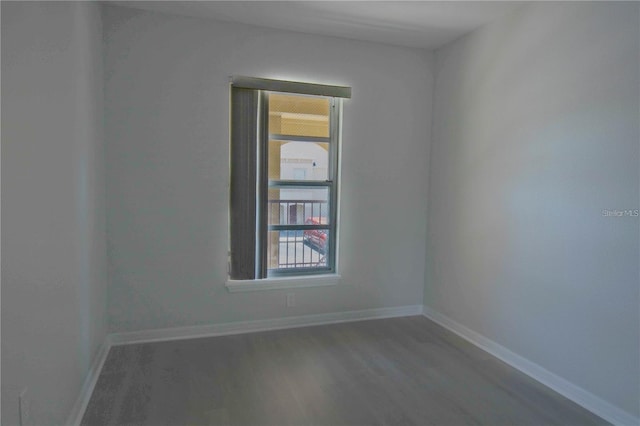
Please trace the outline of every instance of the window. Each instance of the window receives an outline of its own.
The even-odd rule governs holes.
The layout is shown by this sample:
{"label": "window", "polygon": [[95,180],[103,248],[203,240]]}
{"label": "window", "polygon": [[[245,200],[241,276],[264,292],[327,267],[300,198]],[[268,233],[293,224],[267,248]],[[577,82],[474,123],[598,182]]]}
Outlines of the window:
{"label": "window", "polygon": [[242,77],[234,77],[231,86],[231,175],[230,202],[230,279],[235,280],[251,280],[268,278],[336,273],[336,250],[339,161],[339,141],[342,98],[350,96],[350,88]]}

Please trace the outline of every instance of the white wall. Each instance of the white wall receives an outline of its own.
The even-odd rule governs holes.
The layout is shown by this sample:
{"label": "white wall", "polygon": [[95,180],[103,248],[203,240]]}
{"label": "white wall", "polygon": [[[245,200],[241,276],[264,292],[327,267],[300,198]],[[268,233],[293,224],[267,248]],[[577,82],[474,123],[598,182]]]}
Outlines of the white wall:
{"label": "white wall", "polygon": [[531,5],[501,21],[473,33],[437,51],[433,139],[431,152],[426,286],[424,302],[428,306],[637,417],[639,394],[639,222],[637,217],[608,218],[601,215],[603,209],[639,209],[639,67],[640,43],[638,3],[548,3]]}
{"label": "white wall", "polygon": [[[161,14],[106,6],[104,20],[105,74],[105,127],[107,146],[107,209],[110,331],[115,332],[416,304],[422,300],[426,233],[426,187],[431,95],[431,54],[418,50]],[[297,307],[285,309],[285,290],[229,294],[224,285],[227,274],[229,76],[233,74],[353,86],[353,99],[345,102],[340,267],[345,285],[295,290]]]}
{"label": "white wall", "polygon": [[26,387],[32,413],[31,424],[62,424],[69,413],[93,358],[106,333],[106,267],[102,125],[101,23],[99,8],[94,4],[2,2],[2,425],[18,424],[18,393]]}

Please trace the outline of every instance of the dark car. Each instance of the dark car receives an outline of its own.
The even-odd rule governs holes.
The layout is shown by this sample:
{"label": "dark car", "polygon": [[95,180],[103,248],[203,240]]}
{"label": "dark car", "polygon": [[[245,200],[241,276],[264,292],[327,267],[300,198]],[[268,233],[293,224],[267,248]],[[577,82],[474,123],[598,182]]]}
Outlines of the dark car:
{"label": "dark car", "polygon": [[[323,254],[326,253],[328,236],[328,231],[325,229],[312,229],[310,230],[305,230],[303,234],[305,243],[314,248],[319,252]],[[324,225],[327,223],[326,218],[322,217],[309,217],[305,222],[306,225]]]}

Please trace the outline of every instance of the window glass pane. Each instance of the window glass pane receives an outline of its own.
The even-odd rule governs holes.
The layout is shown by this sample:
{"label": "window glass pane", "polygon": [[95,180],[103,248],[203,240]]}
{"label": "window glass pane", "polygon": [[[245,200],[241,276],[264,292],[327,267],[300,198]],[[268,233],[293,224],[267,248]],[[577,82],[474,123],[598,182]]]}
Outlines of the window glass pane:
{"label": "window glass pane", "polygon": [[303,142],[291,142],[272,140],[269,143],[268,178],[272,180],[328,180],[329,151],[329,143]]}
{"label": "window glass pane", "polygon": [[327,263],[329,246],[329,231],[323,229],[319,230],[306,230],[270,231],[268,237],[267,260],[267,269],[318,268],[328,267]]}
{"label": "window glass pane", "polygon": [[312,224],[317,225],[324,224],[328,224],[329,216],[328,188],[315,188],[296,187],[292,188],[269,188],[268,213],[268,224],[273,225],[293,225]]}
{"label": "window glass pane", "polygon": [[276,93],[269,94],[269,133],[298,136],[329,137],[329,112],[330,104],[328,98],[320,97],[300,96]]}

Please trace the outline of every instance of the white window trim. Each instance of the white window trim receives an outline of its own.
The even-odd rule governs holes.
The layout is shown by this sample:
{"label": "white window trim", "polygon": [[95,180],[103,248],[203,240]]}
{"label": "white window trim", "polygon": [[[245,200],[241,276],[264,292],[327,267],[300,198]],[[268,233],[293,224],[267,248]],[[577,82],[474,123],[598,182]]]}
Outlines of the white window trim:
{"label": "white window trim", "polygon": [[341,283],[341,275],[337,274],[322,274],[320,275],[302,275],[287,277],[282,276],[251,280],[234,280],[228,279],[225,284],[228,291],[233,293],[236,292],[259,291],[270,290],[299,288],[325,286],[333,286]]}
{"label": "white window trim", "polygon": [[[331,226],[328,230],[331,236],[329,240],[331,244],[327,263],[329,267],[312,269],[305,271],[290,271],[274,270],[264,271],[265,266],[256,260],[256,274],[246,273],[235,274],[235,268],[230,266],[229,271],[235,276],[262,277],[257,279],[241,280],[227,279],[225,285],[230,292],[336,285],[341,281],[338,272],[338,254],[340,203],[340,187],[341,167],[337,164],[342,149],[341,142],[342,118],[342,99],[351,97],[351,88],[346,86],[321,85],[317,84],[233,76],[230,81],[233,89],[243,88],[266,93],[271,91],[309,96],[319,96],[331,98],[331,129],[329,138],[333,149],[329,150],[332,173],[322,186],[329,188],[331,212]],[[257,240],[265,238],[265,219],[260,216],[261,212],[256,210],[256,230]],[[256,197],[258,205],[264,197],[264,176],[260,175],[255,177],[257,182]],[[256,246],[255,257],[264,256],[264,241],[257,241]],[[246,250],[240,250],[241,254],[229,260],[240,259],[242,254],[248,259],[246,264],[251,265],[251,255],[247,256]],[[258,114],[265,105],[265,100],[261,95],[257,102]],[[266,128],[259,125],[257,146],[261,146],[260,131],[265,132]],[[260,167],[263,152],[258,147],[258,167]],[[280,186],[292,185],[292,182],[275,182]],[[253,224],[243,223],[242,229],[247,229]],[[242,272],[243,268],[239,266],[238,271]],[[263,124],[269,122],[265,119]]]}

